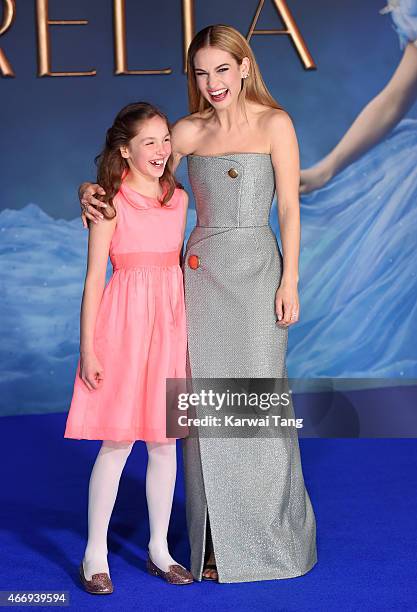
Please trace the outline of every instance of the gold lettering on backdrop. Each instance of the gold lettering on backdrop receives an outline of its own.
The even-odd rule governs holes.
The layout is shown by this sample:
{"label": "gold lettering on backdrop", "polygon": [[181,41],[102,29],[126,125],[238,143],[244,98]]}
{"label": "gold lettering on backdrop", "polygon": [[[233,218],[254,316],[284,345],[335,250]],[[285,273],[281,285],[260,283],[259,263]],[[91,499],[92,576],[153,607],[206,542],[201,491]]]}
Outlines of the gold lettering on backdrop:
{"label": "gold lettering on backdrop", "polygon": [[306,69],[315,69],[316,66],[304,40],[289,9],[285,0],[272,0],[277,11],[284,23],[286,29],[278,30],[256,30],[255,28],[264,4],[265,0],[260,0],[247,36],[248,44],[253,34],[263,35],[272,34],[284,34],[290,36],[291,39]]}
{"label": "gold lettering on backdrop", "polygon": [[115,69],[115,75],[126,75],[130,74],[137,75],[168,74],[173,73],[171,68],[162,69],[132,70],[128,70],[127,48],[126,37],[126,19],[125,0],[113,0],[114,32]]}
{"label": "gold lettering on backdrop", "polygon": [[183,72],[186,73],[187,71],[187,59],[188,49],[191,42],[194,36],[195,32],[194,5],[194,0],[182,0],[182,12],[183,34]]}
{"label": "gold lettering on backdrop", "polygon": [[[48,14],[49,0],[36,0],[37,37],[38,41],[38,76],[96,76],[96,70],[69,72],[52,72],[51,65],[51,48],[49,27],[59,25],[88,25],[88,20],[50,20]],[[279,15],[285,25],[285,29],[275,29],[267,30],[255,29],[266,0],[259,0],[257,8],[247,36],[248,44],[253,35],[283,34],[289,36],[297,51],[306,69],[315,69],[316,65],[289,9],[285,0],[272,0]],[[114,38],[115,75],[138,75],[171,74],[172,68],[139,70],[128,70],[126,31],[126,0],[113,0]],[[183,52],[183,70],[186,74],[186,64],[189,45],[195,33],[194,0],[182,0]],[[0,36],[10,28],[16,18],[16,0],[0,0],[4,7],[3,12],[3,21],[0,25]],[[0,75],[4,77],[16,77],[13,69],[3,50],[0,47]]]}
{"label": "gold lettering on backdrop", "polygon": [[[15,0],[3,0],[4,5],[3,14],[3,22],[0,27],[0,36],[8,30],[12,24],[15,18],[16,9]],[[2,49],[0,47],[0,69],[2,76],[9,77],[15,77],[15,74],[11,65]]]}
{"label": "gold lettering on backdrop", "polygon": [[55,76],[59,77],[66,76],[92,76],[96,75],[96,70],[85,71],[81,72],[52,72],[51,65],[51,51],[49,26],[56,25],[88,25],[88,20],[50,20],[48,14],[48,0],[36,0],[37,33],[38,41],[38,76],[42,77],[49,76]]}

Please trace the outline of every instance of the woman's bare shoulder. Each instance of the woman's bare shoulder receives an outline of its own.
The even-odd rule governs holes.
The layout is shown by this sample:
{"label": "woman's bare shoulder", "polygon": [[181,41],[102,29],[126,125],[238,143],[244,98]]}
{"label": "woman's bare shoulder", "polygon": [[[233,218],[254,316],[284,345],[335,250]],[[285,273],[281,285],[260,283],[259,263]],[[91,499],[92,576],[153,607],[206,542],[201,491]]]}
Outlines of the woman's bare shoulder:
{"label": "woman's bare shoulder", "polygon": [[288,113],[284,109],[280,109],[269,107],[265,107],[265,111],[261,116],[261,120],[265,129],[269,131],[269,130],[278,128],[287,129],[292,126],[292,121]]}
{"label": "woman's bare shoulder", "polygon": [[268,119],[268,130],[271,154],[274,165],[282,162],[282,157],[287,159],[291,151],[296,157],[298,154],[298,140],[294,124],[290,116],[285,110],[273,109]]}
{"label": "woman's bare shoulder", "polygon": [[203,113],[193,113],[177,120],[172,129],[172,136],[173,150],[182,156],[190,154],[197,148],[199,139],[201,138],[207,121],[207,114]]}

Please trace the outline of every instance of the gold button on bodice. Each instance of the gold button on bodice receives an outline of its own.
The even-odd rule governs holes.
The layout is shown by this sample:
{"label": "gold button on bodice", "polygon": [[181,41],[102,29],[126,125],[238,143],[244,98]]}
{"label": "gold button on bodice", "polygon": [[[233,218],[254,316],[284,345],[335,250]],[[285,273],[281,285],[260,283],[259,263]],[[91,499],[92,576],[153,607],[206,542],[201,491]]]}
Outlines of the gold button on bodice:
{"label": "gold button on bodice", "polygon": [[238,175],[238,173],[236,169],[234,168],[232,168],[228,171],[228,175],[232,178],[236,178]]}

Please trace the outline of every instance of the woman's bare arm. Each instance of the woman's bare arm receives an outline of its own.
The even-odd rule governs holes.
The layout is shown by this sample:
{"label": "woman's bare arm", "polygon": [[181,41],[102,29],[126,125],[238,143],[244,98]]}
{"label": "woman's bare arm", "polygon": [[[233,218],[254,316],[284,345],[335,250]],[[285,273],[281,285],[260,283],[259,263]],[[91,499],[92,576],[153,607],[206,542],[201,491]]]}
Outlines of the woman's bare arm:
{"label": "woman's bare arm", "polygon": [[300,213],[298,189],[299,177],[299,153],[297,140],[292,121],[286,113],[278,110],[270,121],[271,147],[271,157],[275,172],[279,223],[282,243],[284,265],[282,283],[298,284],[298,264],[300,237]]}
{"label": "woman's bare arm", "polygon": [[182,158],[192,153],[196,148],[199,131],[198,123],[192,115],[190,115],[180,119],[173,125],[171,134],[172,150],[174,173]]}
{"label": "woman's bare arm", "polygon": [[[279,224],[283,255],[283,271],[280,286],[277,292],[277,316],[283,316],[282,324],[288,325],[294,323],[298,318],[299,307],[297,286],[299,278],[298,273],[298,267],[300,240],[299,174],[300,170],[298,142],[293,124],[289,116],[283,111],[273,111],[269,121],[268,130],[271,141],[271,157],[275,173]],[[292,312],[297,312],[297,318],[291,318]]]}

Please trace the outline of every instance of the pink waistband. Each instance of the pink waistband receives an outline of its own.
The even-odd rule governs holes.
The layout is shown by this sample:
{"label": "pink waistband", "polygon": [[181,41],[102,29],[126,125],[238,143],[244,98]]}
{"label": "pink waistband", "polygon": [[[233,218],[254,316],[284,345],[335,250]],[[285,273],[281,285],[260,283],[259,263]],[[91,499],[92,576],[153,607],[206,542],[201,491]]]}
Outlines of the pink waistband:
{"label": "pink waistband", "polygon": [[145,266],[172,266],[179,265],[179,251],[172,251],[170,252],[135,252],[111,255],[111,261],[113,266],[113,270],[128,268],[133,268]]}

